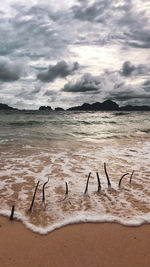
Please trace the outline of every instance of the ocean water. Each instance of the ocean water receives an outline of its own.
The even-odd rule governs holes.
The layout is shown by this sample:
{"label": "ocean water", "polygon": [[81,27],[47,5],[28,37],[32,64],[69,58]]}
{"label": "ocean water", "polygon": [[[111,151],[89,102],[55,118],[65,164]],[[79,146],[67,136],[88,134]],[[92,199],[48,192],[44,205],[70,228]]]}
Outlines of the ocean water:
{"label": "ocean water", "polygon": [[[5,113],[1,112],[0,115],[0,214],[10,216],[12,205],[15,205],[15,210],[14,217],[22,221],[28,228],[41,234],[45,234],[64,225],[82,222],[108,222],[113,221],[128,225],[137,225],[150,222],[150,112],[53,112],[49,113],[31,112],[9,112]],[[36,185],[39,180],[39,182],[32,211],[30,214],[29,210]],[[104,168],[104,163],[106,163],[106,167],[112,187],[108,186]],[[98,193],[97,171],[99,174],[101,185],[101,191]],[[84,194],[89,173],[91,173],[87,192]],[[43,202],[43,186],[46,181],[49,181],[45,186],[45,202]],[[129,173],[123,179],[120,187],[118,186],[120,178],[127,173]],[[68,186],[68,193],[65,198],[66,186],[66,182]],[[131,174],[134,169],[131,184],[130,182]]]}

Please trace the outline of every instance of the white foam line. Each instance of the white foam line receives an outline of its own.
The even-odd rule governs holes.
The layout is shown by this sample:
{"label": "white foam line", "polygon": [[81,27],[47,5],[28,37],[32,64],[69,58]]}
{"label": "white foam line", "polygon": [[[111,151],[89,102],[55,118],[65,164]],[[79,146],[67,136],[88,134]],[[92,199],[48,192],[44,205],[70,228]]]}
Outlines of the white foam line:
{"label": "white foam line", "polygon": [[[25,217],[21,214],[17,212],[16,211],[14,218],[22,222],[26,227],[28,229],[32,230],[33,232],[38,233],[42,235],[45,235],[55,230],[63,227],[69,225],[77,224],[82,223],[119,223],[126,226],[139,226],[143,224],[150,223],[150,213],[149,213],[145,216],[136,216],[133,218],[129,220],[124,221],[123,219],[117,219],[116,217],[112,216],[109,215],[109,216],[104,215],[99,217],[97,216],[94,217],[89,215],[86,217],[82,215],[77,216],[67,219],[65,219],[58,223],[56,223],[46,228],[39,227],[32,224],[27,221]],[[1,210],[0,213],[0,215],[9,217],[10,215],[10,211],[5,210]]]}

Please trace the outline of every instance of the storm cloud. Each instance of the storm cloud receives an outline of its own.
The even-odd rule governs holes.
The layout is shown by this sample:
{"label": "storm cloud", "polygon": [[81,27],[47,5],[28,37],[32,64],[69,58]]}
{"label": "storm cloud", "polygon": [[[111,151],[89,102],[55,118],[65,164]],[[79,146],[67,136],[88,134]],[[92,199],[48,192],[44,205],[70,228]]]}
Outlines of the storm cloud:
{"label": "storm cloud", "polygon": [[3,82],[13,82],[19,80],[22,74],[22,68],[21,64],[16,63],[15,65],[15,63],[3,58],[0,58],[0,81]]}
{"label": "storm cloud", "polygon": [[80,5],[76,5],[71,9],[73,10],[74,18],[80,21],[94,24],[99,24],[99,29],[101,29],[101,34],[99,34],[99,44],[103,44],[102,40],[108,43],[117,40],[123,44],[129,46],[137,48],[150,48],[150,36],[149,27],[150,25],[149,16],[150,5],[146,0],[141,11],[138,6],[141,3],[138,0],[137,3],[133,3],[133,1],[129,0],[115,1],[117,0],[103,0],[101,1],[96,1],[92,2],[92,4],[88,1],[79,1]]}
{"label": "storm cloud", "polygon": [[120,74],[126,77],[133,75],[141,75],[145,74],[149,71],[147,67],[145,65],[141,64],[136,66],[131,63],[130,61],[127,61],[123,63],[122,69],[120,73],[122,73]]}
{"label": "storm cloud", "polygon": [[78,93],[96,92],[100,90],[100,86],[101,82],[99,76],[92,76],[92,75],[88,73],[86,74],[85,74],[79,79],[75,82],[70,82],[66,84],[62,90],[63,91],[65,92]]}
{"label": "storm cloud", "polygon": [[37,78],[43,82],[52,82],[57,78],[63,78],[67,77],[67,76],[72,74],[77,70],[79,69],[79,65],[78,62],[74,62],[73,64],[68,64],[64,61],[60,61],[55,65],[50,65],[47,71],[42,72],[37,75]]}
{"label": "storm cloud", "polygon": [[150,93],[150,80],[146,80],[143,84],[143,88],[145,91]]}
{"label": "storm cloud", "polygon": [[74,105],[73,100],[77,104],[83,101],[89,102],[94,101],[102,101],[108,98],[112,98],[121,103],[131,103],[131,101],[138,101],[144,104],[148,102],[150,88],[149,81],[150,68],[149,63],[150,33],[150,2],[139,0],[134,1],[130,0],[92,0],[65,0],[51,1],[47,0],[27,1],[23,0],[19,2],[15,0],[11,0],[7,1],[1,0],[0,13],[1,15],[0,20],[1,24],[0,31],[0,68],[1,98],[7,104],[26,107],[37,107],[41,105],[47,105],[50,100],[54,106],[68,107]]}

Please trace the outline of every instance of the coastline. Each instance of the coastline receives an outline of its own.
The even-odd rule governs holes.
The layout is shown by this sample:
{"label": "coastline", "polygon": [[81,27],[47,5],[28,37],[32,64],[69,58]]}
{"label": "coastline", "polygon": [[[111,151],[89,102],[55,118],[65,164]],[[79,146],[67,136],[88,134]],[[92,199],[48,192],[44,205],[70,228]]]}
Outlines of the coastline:
{"label": "coastline", "polygon": [[85,223],[65,226],[46,235],[39,235],[25,228],[25,227],[22,223],[15,220],[11,222],[7,217],[0,216],[0,249],[1,247],[0,258],[1,266],[5,267],[9,266],[16,267],[23,266],[21,267],[29,266],[42,267],[53,266],[57,267],[61,266],[70,267],[80,267],[84,266],[89,267],[103,266],[126,267],[124,266],[133,267],[148,267],[150,263],[149,245],[150,239],[150,225],[146,224],[141,226],[125,226],[115,223]]}

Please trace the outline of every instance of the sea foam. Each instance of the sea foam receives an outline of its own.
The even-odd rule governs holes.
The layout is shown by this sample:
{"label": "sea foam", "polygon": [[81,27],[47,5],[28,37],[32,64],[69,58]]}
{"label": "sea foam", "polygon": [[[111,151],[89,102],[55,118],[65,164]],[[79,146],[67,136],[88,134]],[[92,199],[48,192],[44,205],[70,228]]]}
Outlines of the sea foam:
{"label": "sea foam", "polygon": [[[56,118],[51,116],[40,118],[47,122],[39,124],[35,122],[34,127],[30,127],[30,123],[25,123],[14,126],[14,132],[11,131],[9,122],[6,129],[1,128],[0,137],[0,152],[1,156],[0,165],[0,197],[1,207],[0,214],[6,216],[10,216],[12,205],[15,205],[15,209],[14,218],[23,222],[27,228],[41,234],[45,234],[65,225],[79,223],[91,222],[95,223],[100,222],[115,222],[127,225],[138,225],[150,222],[150,165],[149,161],[150,151],[149,133],[144,121],[148,119],[147,115],[136,115],[129,117],[129,115],[117,116],[113,113],[99,114],[82,114],[74,114],[72,119],[71,115],[60,115]],[[35,187],[39,180],[39,185],[35,199],[31,215],[29,211]],[[108,188],[106,176],[104,169],[104,161],[106,164],[107,170],[111,183],[111,189]],[[101,193],[97,193],[98,186],[96,172],[99,173],[102,188]],[[45,204],[42,203],[43,184],[49,179],[45,187]],[[84,194],[87,179],[90,171],[91,173],[87,194]],[[120,178],[126,173],[130,174],[123,179],[120,189],[118,186]],[[65,193],[65,185],[66,181],[69,189],[68,196],[64,201]],[[33,118],[22,117],[21,121],[28,120],[31,122]],[[131,185],[130,182],[130,177],[133,170],[134,172]],[[139,134],[144,130],[146,134]],[[97,122],[92,125],[92,121]],[[117,123],[108,123],[113,121]],[[138,121],[142,121],[141,125]]]}

